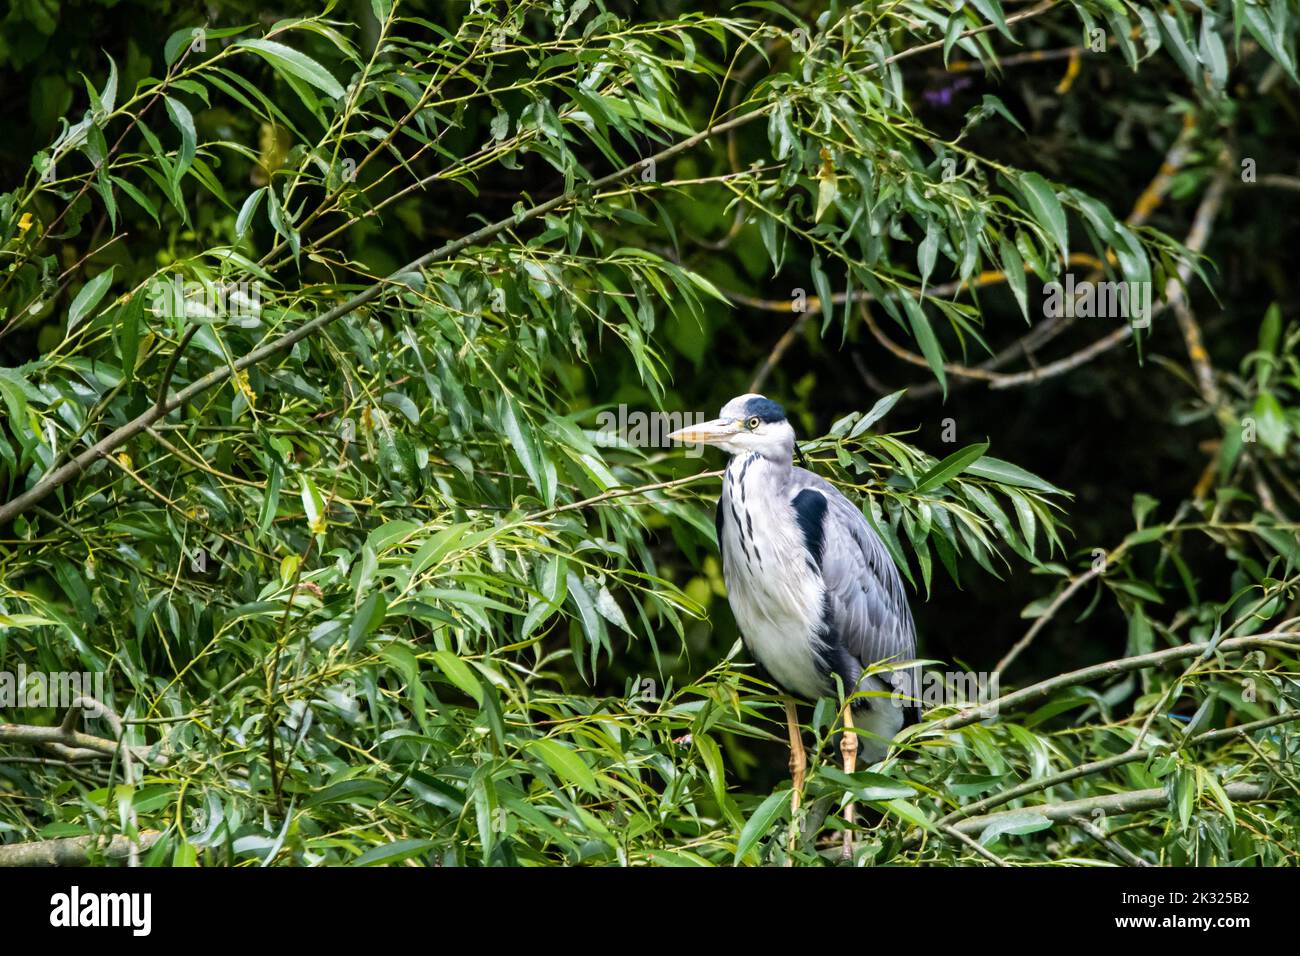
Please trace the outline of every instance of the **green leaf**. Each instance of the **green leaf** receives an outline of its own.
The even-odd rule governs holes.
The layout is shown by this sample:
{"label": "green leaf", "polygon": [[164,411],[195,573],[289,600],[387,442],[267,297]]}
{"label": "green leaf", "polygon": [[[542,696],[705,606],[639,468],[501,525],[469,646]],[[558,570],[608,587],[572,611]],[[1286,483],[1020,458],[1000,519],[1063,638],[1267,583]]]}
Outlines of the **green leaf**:
{"label": "green leaf", "polygon": [[471,527],[470,523],[464,522],[452,525],[442,529],[425,543],[416,553],[410,564],[410,574],[412,578],[433,566],[454,547]]}
{"label": "green leaf", "polygon": [[852,794],[859,800],[870,802],[876,802],[913,797],[917,792],[917,788],[907,783],[883,774],[867,771],[860,771],[850,775],[833,766],[825,765],[820,769],[819,774]]}
{"label": "green leaf", "polygon": [[921,281],[921,291],[923,295],[929,277],[934,267],[942,231],[936,219],[932,219],[927,223],[926,236],[919,246],[918,257],[918,265]]}
{"label": "green leaf", "polygon": [[469,666],[455,654],[446,650],[432,651],[431,656],[438,667],[453,685],[474,699],[481,708],[483,702],[483,688]]}
{"label": "green leaf", "polygon": [[[214,29],[191,26],[183,27],[170,34],[164,44],[164,57],[168,66],[175,64],[180,58],[184,51],[193,45],[200,34],[207,45],[216,40],[236,35],[246,30],[251,29],[251,25],[245,25],[218,29]],[[187,62],[187,66],[192,65],[202,55],[196,51],[194,56]]]}
{"label": "green leaf", "polygon": [[990,457],[983,457],[966,469],[970,475],[1003,484],[1027,488],[1047,494],[1066,494],[1063,490],[1014,464]]}
{"label": "green leaf", "polygon": [[1204,788],[1208,791],[1218,804],[1231,825],[1235,827],[1236,819],[1233,805],[1225,789],[1212,769],[1206,768],[1198,768]]}
{"label": "green leaf", "polygon": [[419,425],[420,419],[420,414],[415,402],[402,393],[393,391],[385,393],[382,397],[382,402],[396,409],[413,425]]}
{"label": "green leaf", "polygon": [[1000,235],[999,240],[999,251],[1004,274],[1026,321],[1029,322],[1027,293],[1027,280],[1023,260],[1013,242],[1006,235]]}
{"label": "green leaf", "polygon": [[127,387],[132,383],[139,352],[139,331],[144,312],[145,299],[144,290],[135,293],[127,303],[119,310],[116,327],[118,349],[122,364],[123,380]]}
{"label": "green leaf", "polygon": [[879,399],[865,415],[855,423],[848,437],[855,438],[862,434],[869,428],[888,413],[905,393],[907,389],[901,389]]}
{"label": "green leaf", "polygon": [[1281,330],[1282,318],[1280,305],[1273,301],[1266,310],[1260,329],[1258,341],[1258,350],[1266,354],[1276,355]]}
{"label": "green leaf", "polygon": [[541,469],[531,429],[525,430],[526,421],[517,414],[515,404],[511,397],[503,392],[498,400],[498,414],[502,429],[509,441],[510,448],[523,466],[534,487],[540,492],[542,488]]}
{"label": "green leaf", "polygon": [[790,805],[790,790],[782,789],[769,795],[754,811],[744,825],[739,836],[733,860],[733,865],[739,865],[742,860],[769,830],[775,821],[781,817]]}
{"label": "green leaf", "polygon": [[240,240],[247,231],[250,225],[259,205],[265,194],[267,187],[259,187],[246,198],[240,209],[236,219],[235,228],[235,237],[236,241]]}
{"label": "green leaf", "polygon": [[248,39],[239,41],[233,46],[252,50],[269,62],[276,70],[305,81],[336,100],[345,96],[345,90],[333,76],[320,64],[298,51],[275,41],[260,39]]}
{"label": "green leaf", "polygon": [[560,742],[549,737],[528,741],[527,749],[536,752],[549,767],[567,783],[593,794],[599,793],[596,777],[588,766],[578,754]]}
{"label": "green leaf", "polygon": [[1191,46],[1190,37],[1184,33],[1184,28],[1180,19],[1169,12],[1161,11],[1157,15],[1174,58],[1187,77],[1195,83],[1199,83],[1199,66],[1198,59]]}
{"label": "green leaf", "polygon": [[1290,432],[1290,426],[1283,407],[1272,392],[1264,391],[1257,396],[1252,409],[1252,415],[1256,421],[1258,438],[1274,455],[1284,455]]}
{"label": "green leaf", "polygon": [[917,481],[915,491],[919,493],[928,491],[943,484],[948,480],[965,470],[984,455],[989,446],[988,441],[970,445],[944,458],[921,476]]}
{"label": "green leaf", "polygon": [[986,21],[996,26],[999,32],[1014,42],[1016,42],[1008,27],[1001,5],[1000,0],[971,0],[972,5],[979,11]]}
{"label": "green leaf", "polygon": [[1187,768],[1179,768],[1169,781],[1172,809],[1177,813],[1182,831],[1186,831],[1198,797],[1197,776],[1193,771]]}
{"label": "green leaf", "polygon": [[181,134],[181,145],[178,153],[176,165],[172,168],[171,177],[173,184],[179,184],[184,175],[189,169],[195,159],[197,138],[193,118],[188,108],[178,100],[170,96],[165,98],[166,109],[169,117]]}
{"label": "green leaf", "polygon": [[981,110],[990,114],[996,114],[1002,117],[1023,134],[1027,133],[1016,117],[1010,111],[999,97],[991,94],[985,94],[982,99]]}
{"label": "green leaf", "polygon": [[120,189],[129,197],[154,220],[155,224],[159,224],[159,218],[157,210],[153,203],[128,181],[117,176],[111,176],[110,179],[113,185]]}
{"label": "green leaf", "polygon": [[881,808],[910,824],[926,830],[932,830],[932,823],[924,811],[908,800],[900,799],[895,799],[880,803]]}
{"label": "green leaf", "polygon": [[1199,48],[1199,58],[1210,74],[1215,89],[1222,89],[1227,81],[1229,68],[1226,48],[1216,29],[1217,19],[1207,13],[1202,18]]}
{"label": "green leaf", "polygon": [[437,841],[425,839],[405,839],[374,847],[361,854],[350,865],[355,866],[389,865],[397,863],[433,849],[439,845]]}
{"label": "green leaf", "polygon": [[1266,14],[1263,6],[1247,2],[1242,9],[1246,26],[1260,44],[1286,71],[1293,82],[1297,82],[1296,64],[1294,56],[1294,37],[1288,40],[1282,27],[1281,18],[1272,19]]}
{"label": "green leaf", "polygon": [[1033,833],[1050,828],[1053,824],[1052,820],[1043,814],[1027,810],[1007,813],[998,817],[988,824],[980,834],[978,840],[979,844],[986,846],[1003,836]]}
{"label": "green leaf", "polygon": [[112,281],[116,266],[110,268],[91,279],[82,287],[74,298],[69,309],[67,324],[67,331],[71,333],[94,309],[102,298]]}
{"label": "green leaf", "polygon": [[376,630],[382,625],[387,613],[387,602],[382,592],[374,590],[365,600],[355,614],[349,628],[348,652],[353,652]]}
{"label": "green leaf", "polygon": [[27,614],[0,614],[0,627],[16,629],[24,629],[43,626],[55,625],[59,623],[53,619]]}
{"label": "green leaf", "polygon": [[823,331],[827,328],[832,320],[834,311],[833,290],[828,276],[822,267],[820,256],[814,255],[811,261],[810,269],[823,316]]}
{"label": "green leaf", "polygon": [[944,356],[931,325],[920,304],[908,295],[903,295],[902,300],[910,321],[913,334],[932,371],[939,382],[945,399],[947,394],[946,377],[944,366]]}
{"label": "green leaf", "polygon": [[1053,186],[1039,174],[1032,172],[1020,175],[1019,183],[1032,212],[1040,224],[1044,225],[1068,265],[1069,245],[1066,215]]}

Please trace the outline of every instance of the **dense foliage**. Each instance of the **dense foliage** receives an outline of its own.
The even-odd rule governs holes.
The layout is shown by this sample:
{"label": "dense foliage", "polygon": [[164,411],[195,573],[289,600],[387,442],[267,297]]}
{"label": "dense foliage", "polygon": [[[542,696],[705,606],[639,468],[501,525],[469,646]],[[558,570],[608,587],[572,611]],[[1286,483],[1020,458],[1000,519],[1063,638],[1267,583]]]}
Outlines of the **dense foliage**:
{"label": "dense foliage", "polygon": [[[28,675],[28,697],[0,700],[0,862],[48,852],[166,864],[761,864],[788,860],[789,794],[780,699],[754,672],[727,609],[710,514],[720,465],[639,436],[612,442],[603,414],[712,414],[730,396],[758,389],[786,404],[812,466],[861,504],[908,581],[929,672],[924,720],[884,762],[847,776],[837,765],[838,702],[803,706],[812,761],[793,863],[836,863],[846,802],[860,800],[857,863],[1281,864],[1297,858],[1295,720],[1300,555],[1300,333],[1286,239],[1296,240],[1296,1],[925,0],[737,5],[518,0],[335,3],[281,20],[247,3],[192,5],[31,1],[12,4],[0,35],[9,113],[0,172],[0,673]],[[72,672],[103,676],[75,704],[32,698],[30,681]],[[1115,316],[1088,297],[1120,281],[1151,308]],[[980,701],[972,674],[998,681]]]}

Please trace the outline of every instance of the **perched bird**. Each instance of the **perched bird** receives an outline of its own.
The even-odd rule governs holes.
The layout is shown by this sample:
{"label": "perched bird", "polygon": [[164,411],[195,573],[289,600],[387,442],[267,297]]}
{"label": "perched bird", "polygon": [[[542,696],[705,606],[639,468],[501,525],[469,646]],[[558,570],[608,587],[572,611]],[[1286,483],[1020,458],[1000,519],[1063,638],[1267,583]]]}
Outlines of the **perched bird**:
{"label": "perched bird", "polygon": [[[828,481],[792,463],[796,437],[781,405],[758,394],[745,394],[728,402],[715,420],[686,427],[667,436],[684,442],[717,446],[730,455],[715,520],[729,602],[749,652],[786,694],[785,706],[791,745],[792,823],[797,815],[807,765],[793,696],[809,700],[837,694],[837,680],[850,704],[844,708],[841,750],[846,772],[853,773],[859,751],[870,764],[882,758],[899,729],[919,719],[919,664],[866,675],[876,664],[909,662],[916,657],[916,631],[900,575],[883,544],[859,509]],[[845,857],[851,857],[853,808],[846,809]],[[867,732],[860,745],[856,729]]]}

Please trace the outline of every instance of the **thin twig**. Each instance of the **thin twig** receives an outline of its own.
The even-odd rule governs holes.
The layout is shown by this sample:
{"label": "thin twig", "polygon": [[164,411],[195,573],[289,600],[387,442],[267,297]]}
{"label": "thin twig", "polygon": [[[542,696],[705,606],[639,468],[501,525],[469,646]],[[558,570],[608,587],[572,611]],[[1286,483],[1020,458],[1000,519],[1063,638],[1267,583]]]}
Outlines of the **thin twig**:
{"label": "thin twig", "polygon": [[938,829],[962,843],[987,860],[1000,867],[1006,867],[1011,865],[979,843],[967,834],[949,825],[938,825]]}
{"label": "thin twig", "polygon": [[[1031,810],[1055,822],[1072,822],[1079,816],[1087,817],[1099,809],[1108,816],[1121,815],[1169,806],[1169,796],[1165,787],[1103,795],[1058,803],[1035,806]],[[1262,784],[1242,783],[1229,783],[1223,788],[1231,801],[1252,802],[1266,799],[1270,789]],[[1027,812],[1017,809],[966,819],[953,824],[954,829],[967,834],[979,833],[996,821]]]}
{"label": "thin twig", "polygon": [[[1149,759],[1176,749],[1173,744],[1163,744],[1144,751],[1128,751],[1106,758],[1078,765],[1054,774],[1030,780],[957,809],[936,821],[937,825],[954,823],[962,819],[981,814],[1011,801],[1095,774],[1107,771],[1136,761]],[[1182,743],[1178,749],[1214,743],[1236,737],[1248,739],[1248,735],[1256,731],[1300,720],[1300,710],[1286,713],[1229,728],[1208,731]],[[905,840],[904,849],[919,841],[919,837],[913,837],[911,843]]]}
{"label": "thin twig", "polygon": [[155,404],[155,410],[161,410],[166,406],[171,380],[181,357],[200,327],[198,323],[193,323],[185,332],[170,356],[168,363],[161,380]]}
{"label": "thin twig", "polygon": [[1080,829],[1091,838],[1116,856],[1127,865],[1133,867],[1150,867],[1152,864],[1133,853],[1113,839],[1086,817],[1082,816],[1075,816],[1068,821]]}
{"label": "thin twig", "polygon": [[[1170,662],[1203,656],[1210,645],[1199,643],[1190,643],[1143,654],[1100,663],[1052,677],[1005,695],[989,703],[967,708],[930,724],[918,725],[921,732],[945,731],[961,728],[996,715],[1002,710],[1039,700],[1058,690],[1100,678],[1116,676],[1138,670],[1157,667]],[[1260,647],[1284,646],[1293,647],[1300,645],[1300,630],[1280,630],[1261,634],[1244,636],[1223,640],[1216,646],[1219,652]]]}
{"label": "thin twig", "polygon": [[560,513],[585,508],[608,500],[678,487],[706,479],[720,477],[724,474],[724,470],[710,470],[682,478],[629,488],[613,489],[589,498],[536,512],[529,515],[526,520],[531,522],[545,519]]}
{"label": "thin twig", "polygon": [[1055,615],[1060,608],[1078,591],[1089,582],[1101,575],[1112,558],[1109,554],[1102,565],[1096,566],[1074,578],[1066,588],[1062,590],[1046,609],[1034,622],[1021,639],[1017,641],[997,663],[994,667],[994,673],[1002,673],[1033,641],[1037,635]]}

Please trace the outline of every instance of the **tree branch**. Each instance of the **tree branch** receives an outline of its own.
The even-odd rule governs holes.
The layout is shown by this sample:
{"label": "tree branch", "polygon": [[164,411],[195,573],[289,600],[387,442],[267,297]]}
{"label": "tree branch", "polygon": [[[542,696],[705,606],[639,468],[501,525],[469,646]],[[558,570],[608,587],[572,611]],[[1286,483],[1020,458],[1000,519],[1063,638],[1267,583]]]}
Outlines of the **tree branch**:
{"label": "tree branch", "polygon": [[1215,645],[1190,643],[1131,657],[1108,661],[1056,676],[1003,696],[989,703],[964,709],[928,725],[920,725],[920,733],[958,729],[997,715],[1002,709],[1014,707],[1039,700],[1060,689],[1087,682],[1098,678],[1115,676],[1209,653],[1269,646],[1300,647],[1300,631],[1286,630],[1226,639]]}
{"label": "tree branch", "polygon": [[[1205,732],[1179,745],[1167,744],[1144,750],[1128,750],[1110,757],[1078,765],[1057,773],[1028,781],[954,810],[937,821],[936,825],[949,825],[971,816],[980,814],[1016,799],[1091,775],[1182,748],[1216,742],[1236,737],[1246,738],[1254,731],[1300,720],[1300,711],[1293,711],[1234,727]],[[919,836],[904,842],[905,849],[919,841]]]}
{"label": "tree branch", "polygon": [[7,845],[0,845],[0,867],[61,866],[85,866],[97,851],[112,861],[126,860],[134,850],[147,851],[161,839],[163,832],[155,830],[141,831],[137,843],[122,835],[115,835],[107,839],[102,836],[86,836]]}
{"label": "tree branch", "polygon": [[1075,816],[1068,821],[1080,829],[1092,839],[1116,856],[1124,863],[1132,867],[1150,867],[1152,864],[1133,853],[1113,839],[1086,817],[1082,816]]}
{"label": "tree branch", "polygon": [[[150,755],[151,748],[138,746],[131,747],[114,740],[84,733],[73,729],[82,709],[85,698],[79,698],[68,712],[60,726],[46,726],[0,723],[0,743],[26,744],[49,747],[69,759],[85,759],[90,756],[112,757],[118,753],[120,748],[143,762],[165,767],[169,759],[163,754]],[[121,735],[121,724],[117,722],[114,729]],[[117,719],[114,714],[109,723]]]}
{"label": "tree branch", "polygon": [[[1088,817],[1098,809],[1108,816],[1125,814],[1169,806],[1169,795],[1164,787],[1105,795],[1033,807],[1032,811],[1040,814],[1055,822],[1073,822],[1075,817]],[[1025,812],[1018,809],[965,819],[952,825],[955,830],[968,834],[979,833],[997,820]],[[1229,799],[1234,801],[1249,802],[1262,800],[1268,795],[1269,788],[1259,784],[1229,783],[1224,788]]]}

